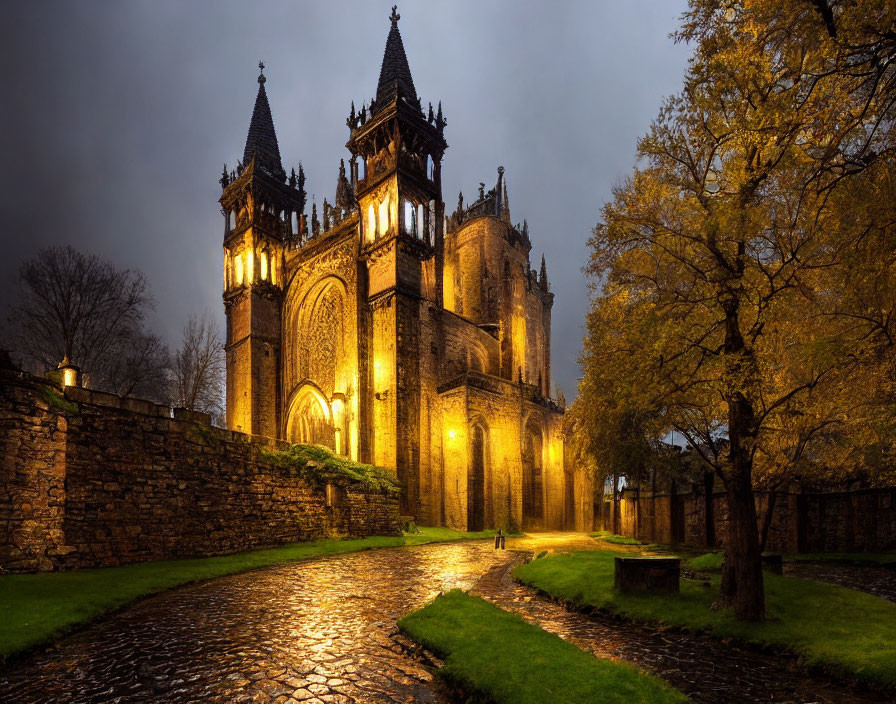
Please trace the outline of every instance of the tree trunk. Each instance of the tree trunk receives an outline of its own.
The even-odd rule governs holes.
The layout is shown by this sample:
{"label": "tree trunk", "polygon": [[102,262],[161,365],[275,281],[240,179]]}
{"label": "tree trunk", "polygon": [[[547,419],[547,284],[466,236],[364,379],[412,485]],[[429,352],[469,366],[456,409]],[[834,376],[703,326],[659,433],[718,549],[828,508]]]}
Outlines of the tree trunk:
{"label": "tree trunk", "polygon": [[612,532],[615,536],[619,534],[620,521],[619,512],[619,501],[618,480],[619,478],[618,473],[614,473],[613,478],[613,515]]}
{"label": "tree trunk", "polygon": [[705,504],[704,508],[705,518],[705,540],[707,547],[714,548],[716,544],[715,527],[715,522],[713,496],[713,492],[715,476],[714,471],[704,471],[704,500]]}
{"label": "tree trunk", "polygon": [[756,375],[755,362],[742,337],[739,325],[739,301],[735,294],[724,302],[726,329],[724,351],[726,360],[729,450],[729,466],[725,477],[727,492],[729,517],[722,585],[722,599],[733,604],[736,619],[746,621],[759,621],[765,618],[764,588],[755,503],[752,485],[752,445],[756,435],[756,420],[753,405],[748,394]]}
{"label": "tree trunk", "polygon": [[760,554],[766,550],[768,539],[768,535],[773,517],[773,513],[776,506],[777,494],[776,490],[772,489],[769,494],[767,507],[763,519],[760,541]]}

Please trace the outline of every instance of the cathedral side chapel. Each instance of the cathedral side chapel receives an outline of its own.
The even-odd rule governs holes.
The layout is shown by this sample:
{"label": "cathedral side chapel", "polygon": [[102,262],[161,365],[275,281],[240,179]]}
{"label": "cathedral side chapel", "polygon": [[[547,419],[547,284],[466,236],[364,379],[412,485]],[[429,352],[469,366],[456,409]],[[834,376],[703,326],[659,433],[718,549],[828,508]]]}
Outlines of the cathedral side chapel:
{"label": "cathedral side chapel", "polygon": [[583,480],[565,467],[561,408],[550,397],[550,324],[553,299],[543,257],[539,273],[531,269],[529,226],[512,224],[504,170],[499,166],[494,189],[481,184],[472,204],[460,196],[455,211],[447,216],[442,198],[441,161],[447,147],[442,107],[424,109],[414,87],[394,8],[375,98],[347,116],[349,160],[340,163],[335,196],[306,217],[305,173],[284,172],[262,72],[242,161],[234,171],[223,170],[221,204],[225,219],[224,256],[224,303],[226,311],[227,425],[231,430],[326,446],[352,459],[394,469],[403,487],[402,512],[422,523],[477,531],[486,527],[575,528],[577,509],[591,502]]}

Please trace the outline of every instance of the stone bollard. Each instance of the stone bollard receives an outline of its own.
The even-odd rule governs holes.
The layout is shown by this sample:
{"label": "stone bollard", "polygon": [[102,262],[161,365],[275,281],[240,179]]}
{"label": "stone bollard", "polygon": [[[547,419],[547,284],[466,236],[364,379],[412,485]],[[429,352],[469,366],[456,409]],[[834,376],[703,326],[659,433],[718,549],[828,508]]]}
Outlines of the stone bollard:
{"label": "stone bollard", "polygon": [[779,575],[783,575],[783,570],[782,555],[778,553],[762,553],[761,559],[763,569]]}
{"label": "stone bollard", "polygon": [[615,557],[615,589],[622,593],[639,592],[658,594],[679,593],[680,558],[624,557]]}

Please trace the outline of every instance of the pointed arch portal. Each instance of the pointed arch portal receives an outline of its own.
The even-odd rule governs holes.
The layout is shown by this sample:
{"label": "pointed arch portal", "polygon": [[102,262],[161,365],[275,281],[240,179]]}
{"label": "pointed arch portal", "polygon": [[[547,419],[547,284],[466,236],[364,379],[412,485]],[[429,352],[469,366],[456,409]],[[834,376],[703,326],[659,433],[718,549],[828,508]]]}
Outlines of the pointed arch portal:
{"label": "pointed arch portal", "polygon": [[293,393],[288,407],[286,429],[286,438],[289,442],[307,444],[316,444],[335,449],[335,431],[332,421],[332,414],[330,406],[326,399],[317,386],[311,383],[304,383]]}

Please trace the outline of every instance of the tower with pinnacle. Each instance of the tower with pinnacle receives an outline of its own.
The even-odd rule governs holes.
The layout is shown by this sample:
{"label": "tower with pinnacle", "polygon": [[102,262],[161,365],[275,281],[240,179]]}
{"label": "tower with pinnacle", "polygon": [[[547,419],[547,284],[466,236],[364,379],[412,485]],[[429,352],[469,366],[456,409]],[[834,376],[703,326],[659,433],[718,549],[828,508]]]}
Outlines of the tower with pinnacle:
{"label": "tower with pinnacle", "polygon": [[512,223],[507,181],[501,166],[493,189],[481,183],[471,204],[460,195],[456,210],[447,218],[441,193],[446,122],[441,103],[422,102],[413,80],[399,25],[397,7],[393,7],[374,97],[349,107],[347,154],[334,163],[335,191],[313,201],[307,221],[304,170],[284,170],[262,69],[242,160],[232,169],[224,168],[220,202],[224,219],[224,303],[226,312],[227,424],[230,429],[298,443],[322,445],[352,460],[379,465],[394,473],[402,486],[400,510],[420,523],[474,530],[490,527],[581,528],[587,524],[588,478],[576,478],[564,466],[562,410],[550,397],[550,315],[553,299],[543,257],[538,271],[531,266],[529,225]]}

